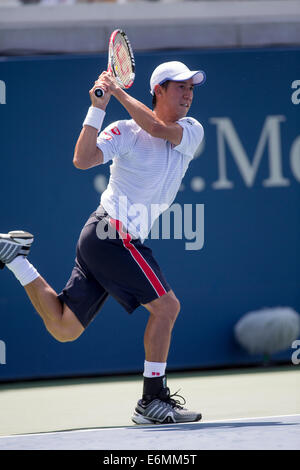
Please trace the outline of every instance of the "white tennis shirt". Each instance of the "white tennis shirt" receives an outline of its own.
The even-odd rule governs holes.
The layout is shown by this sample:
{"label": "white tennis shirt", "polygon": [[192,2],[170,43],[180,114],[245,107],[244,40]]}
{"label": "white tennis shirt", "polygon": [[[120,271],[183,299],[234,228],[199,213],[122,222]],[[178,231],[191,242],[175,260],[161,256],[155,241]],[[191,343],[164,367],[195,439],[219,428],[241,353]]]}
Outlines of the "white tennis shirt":
{"label": "white tennis shirt", "polygon": [[171,205],[175,198],[188,166],[201,142],[204,135],[203,126],[195,119],[188,116],[177,121],[183,128],[183,135],[180,144],[176,146],[163,139],[153,137],[136,124],[134,120],[120,120],[109,125],[100,133],[97,139],[97,146],[102,150],[105,164],[112,159],[110,167],[110,178],[106,190],[102,193],[100,203],[111,217],[121,221],[129,233],[143,241],[147,236],[156,218]]}

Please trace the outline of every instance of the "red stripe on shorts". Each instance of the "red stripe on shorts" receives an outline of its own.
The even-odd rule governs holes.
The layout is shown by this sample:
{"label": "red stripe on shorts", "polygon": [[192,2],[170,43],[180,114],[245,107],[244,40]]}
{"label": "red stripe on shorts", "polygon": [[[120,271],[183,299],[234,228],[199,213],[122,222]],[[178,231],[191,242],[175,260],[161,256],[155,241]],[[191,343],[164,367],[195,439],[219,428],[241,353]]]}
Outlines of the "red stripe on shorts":
{"label": "red stripe on shorts", "polygon": [[111,225],[115,227],[119,234],[123,242],[124,247],[128,250],[141,269],[148,280],[149,281],[159,297],[167,293],[165,289],[158,278],[155,273],[147,262],[141,254],[133,244],[131,244],[132,238],[128,232],[123,230],[123,225],[121,221],[114,219],[110,217],[109,220]]}

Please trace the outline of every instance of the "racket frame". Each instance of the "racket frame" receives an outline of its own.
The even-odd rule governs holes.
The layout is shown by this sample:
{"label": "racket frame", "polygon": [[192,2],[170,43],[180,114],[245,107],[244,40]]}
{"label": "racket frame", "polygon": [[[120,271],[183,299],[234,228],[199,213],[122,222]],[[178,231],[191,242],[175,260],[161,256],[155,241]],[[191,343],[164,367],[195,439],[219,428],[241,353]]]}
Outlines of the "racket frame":
{"label": "racket frame", "polygon": [[[128,89],[133,85],[135,77],[135,61],[133,51],[129,40],[125,32],[119,29],[113,31],[110,37],[109,43],[108,54],[108,62],[107,71],[111,72],[116,79],[119,86],[124,89]],[[118,34],[121,34],[127,46],[127,51],[129,55],[131,63],[131,69],[132,69],[129,82],[126,86],[119,77],[117,73],[114,55],[114,45],[115,39]],[[105,93],[100,87],[96,88],[94,92],[97,97],[103,97]]]}

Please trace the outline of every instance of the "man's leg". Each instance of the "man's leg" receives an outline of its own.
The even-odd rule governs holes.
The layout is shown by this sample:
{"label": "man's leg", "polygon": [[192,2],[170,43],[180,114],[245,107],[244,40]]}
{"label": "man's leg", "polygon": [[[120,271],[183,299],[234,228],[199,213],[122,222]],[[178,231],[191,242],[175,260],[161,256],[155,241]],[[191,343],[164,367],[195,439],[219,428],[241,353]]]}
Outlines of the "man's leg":
{"label": "man's leg", "polygon": [[170,345],[173,327],[180,309],[180,304],[172,290],[166,294],[143,306],[150,312],[150,314],[144,336],[145,361],[144,366],[144,374],[143,399],[145,402],[150,401],[162,391],[166,386],[165,372]]}
{"label": "man's leg", "polygon": [[36,310],[43,320],[48,331],[60,342],[71,341],[77,338],[85,330],[75,315],[65,304],[63,305],[57,297],[56,293],[39,274],[35,268],[29,262],[27,258],[32,244],[34,240],[34,236],[28,232],[22,231],[12,231],[7,234],[0,234],[0,268],[2,269],[6,266],[15,276],[23,287]]}
{"label": "man's leg", "polygon": [[134,413],[131,419],[137,424],[154,424],[184,422],[192,422],[201,420],[201,413],[186,410],[181,406],[179,401],[175,399],[170,395],[170,391],[166,384],[165,369],[171,340],[172,330],[180,309],[180,304],[173,291],[169,291],[168,293],[143,306],[151,313],[144,334],[145,359],[143,397],[138,403]]}
{"label": "man's leg", "polygon": [[50,285],[40,276],[33,281],[25,286],[23,286],[33,306],[44,322],[45,326],[51,335],[60,342],[73,341],[79,337],[83,333],[84,328],[75,315],[66,304],[62,304],[58,298],[56,293]]}
{"label": "man's leg", "polygon": [[144,338],[145,357],[146,361],[151,362],[165,363],[167,360],[171,339],[172,330],[180,309],[180,304],[173,291],[171,290],[166,294],[143,306],[151,313],[146,327]]}

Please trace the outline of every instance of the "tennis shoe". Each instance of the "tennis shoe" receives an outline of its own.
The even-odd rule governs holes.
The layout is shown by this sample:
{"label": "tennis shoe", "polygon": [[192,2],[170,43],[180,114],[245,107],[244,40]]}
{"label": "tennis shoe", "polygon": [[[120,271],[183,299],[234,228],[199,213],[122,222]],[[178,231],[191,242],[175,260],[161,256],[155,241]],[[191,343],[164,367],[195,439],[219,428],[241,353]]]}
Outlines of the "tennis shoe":
{"label": "tennis shoe", "polygon": [[9,263],[14,260],[17,256],[21,255],[27,257],[29,253],[32,244],[34,240],[34,236],[28,232],[17,230],[19,231],[11,231],[6,234],[0,234],[0,269],[4,268],[5,264]]}
{"label": "tennis shoe", "polygon": [[[138,401],[135,411],[132,417],[132,421],[136,424],[161,424],[180,423],[195,422],[201,420],[202,416],[199,412],[190,411],[183,407],[186,403],[184,398],[176,393],[170,396],[170,391],[168,387],[165,387],[159,396],[154,398],[149,402],[142,399]],[[180,402],[180,400],[172,398],[176,396],[185,401]]]}

